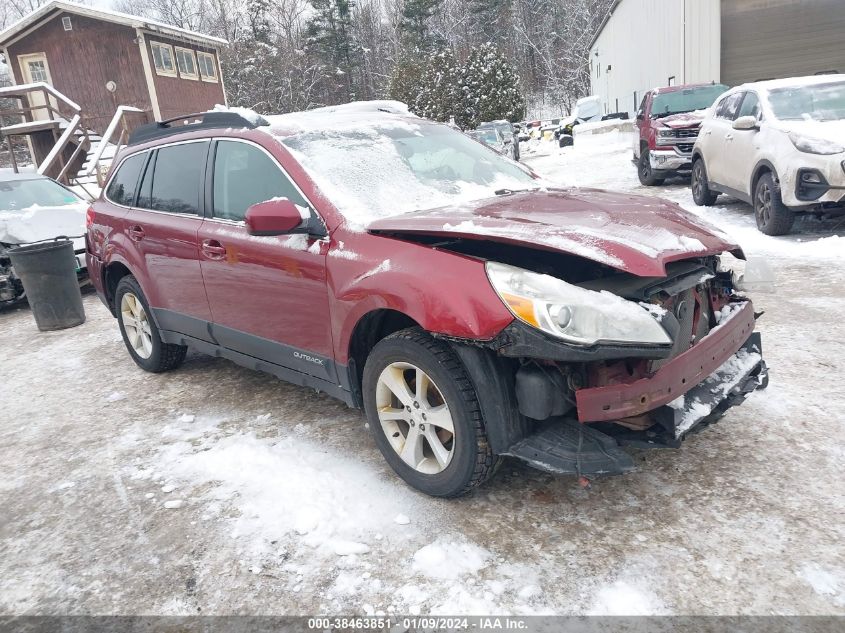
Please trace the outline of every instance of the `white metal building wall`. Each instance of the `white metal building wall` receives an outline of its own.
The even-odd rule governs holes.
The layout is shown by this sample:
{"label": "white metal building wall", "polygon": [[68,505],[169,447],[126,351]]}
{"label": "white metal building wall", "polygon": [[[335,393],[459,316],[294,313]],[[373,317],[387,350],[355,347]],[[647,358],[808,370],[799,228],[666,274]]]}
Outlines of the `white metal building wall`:
{"label": "white metal building wall", "polygon": [[605,113],[620,111],[634,112],[645,91],[655,87],[676,84],[720,81],[720,0],[618,0],[610,17],[590,50],[590,61],[592,93],[601,97]]}

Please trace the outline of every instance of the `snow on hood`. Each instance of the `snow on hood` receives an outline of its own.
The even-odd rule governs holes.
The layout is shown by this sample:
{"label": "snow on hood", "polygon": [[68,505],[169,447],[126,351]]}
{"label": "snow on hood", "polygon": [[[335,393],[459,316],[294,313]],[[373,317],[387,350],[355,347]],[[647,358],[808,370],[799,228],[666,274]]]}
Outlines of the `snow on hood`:
{"label": "snow on hood", "polygon": [[725,236],[673,203],[654,197],[619,194],[593,189],[573,189],[543,192],[530,192],[482,200],[472,203],[404,214],[378,220],[368,225],[368,231],[398,234],[417,233],[432,235],[452,235],[470,239],[479,238],[572,254],[641,276],[664,276],[666,263],[691,257],[709,255],[730,251],[742,256],[741,250]]}
{"label": "snow on hood", "polygon": [[785,132],[794,132],[802,136],[821,139],[838,143],[845,146],[845,120],[818,121],[812,120],[778,120],[776,124],[777,128]]}
{"label": "snow on hood", "polygon": [[689,112],[670,115],[656,119],[657,123],[662,124],[673,129],[678,128],[690,127],[700,125],[707,113],[707,109],[702,109]]}
{"label": "snow on hood", "polygon": [[[7,244],[20,244],[52,239],[58,236],[82,236],[85,232],[85,222],[87,206],[84,202],[60,206],[44,206],[34,205],[17,211],[0,211],[0,242]],[[82,240],[76,240],[75,245],[76,250],[80,248],[77,243]]]}

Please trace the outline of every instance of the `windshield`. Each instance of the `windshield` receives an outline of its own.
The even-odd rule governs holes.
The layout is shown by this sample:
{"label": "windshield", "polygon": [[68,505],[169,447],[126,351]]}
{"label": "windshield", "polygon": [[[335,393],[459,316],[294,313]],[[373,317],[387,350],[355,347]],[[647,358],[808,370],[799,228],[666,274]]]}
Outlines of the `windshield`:
{"label": "windshield", "polygon": [[50,179],[33,179],[31,180],[13,180],[0,182],[0,212],[14,212],[34,206],[51,207],[73,205],[82,201],[75,194]]}
{"label": "windshield", "polygon": [[726,85],[718,84],[690,88],[669,92],[658,93],[654,97],[652,105],[652,118],[658,118],[672,114],[689,112],[708,108],[712,105],[716,98],[728,89]]}
{"label": "windshield", "polygon": [[825,121],[845,119],[845,82],[840,82],[773,89],[769,92],[768,98],[770,106],[776,118],[783,120],[806,120]]}
{"label": "windshield", "polygon": [[491,197],[501,190],[515,190],[539,187],[539,183],[523,168],[451,128],[431,123],[397,120],[337,129],[306,132],[282,139],[283,144],[290,150],[320,188],[351,223],[363,225],[377,218]]}

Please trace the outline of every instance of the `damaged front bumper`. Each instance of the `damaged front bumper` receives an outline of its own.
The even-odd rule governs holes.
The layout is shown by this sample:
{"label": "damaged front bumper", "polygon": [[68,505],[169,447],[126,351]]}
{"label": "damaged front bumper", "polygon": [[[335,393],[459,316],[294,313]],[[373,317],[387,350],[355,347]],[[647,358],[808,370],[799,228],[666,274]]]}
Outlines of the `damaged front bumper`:
{"label": "damaged front bumper", "polygon": [[[768,386],[768,371],[763,357],[760,333],[753,332],[755,319],[751,303],[747,302],[694,346],[666,363],[648,377],[626,383],[579,389],[575,392],[577,420],[571,415],[551,418],[536,425],[534,431],[509,448],[507,454],[521,459],[542,470],[560,474],[593,475],[621,474],[634,468],[633,459],[621,446],[648,448],[678,447],[685,436],[719,420],[729,408],[741,403],[751,392]],[[631,421],[643,424],[638,430]]]}
{"label": "damaged front bumper", "polygon": [[[674,402],[703,381],[710,381],[729,364],[732,368],[736,363],[735,358],[752,337],[755,323],[753,305],[747,301],[743,306],[696,344],[666,363],[650,376],[632,382],[582,389],[575,392],[579,422],[599,422],[616,420],[643,415],[657,408]],[[761,349],[754,352],[762,363]],[[760,348],[760,340],[757,334],[757,347]]]}

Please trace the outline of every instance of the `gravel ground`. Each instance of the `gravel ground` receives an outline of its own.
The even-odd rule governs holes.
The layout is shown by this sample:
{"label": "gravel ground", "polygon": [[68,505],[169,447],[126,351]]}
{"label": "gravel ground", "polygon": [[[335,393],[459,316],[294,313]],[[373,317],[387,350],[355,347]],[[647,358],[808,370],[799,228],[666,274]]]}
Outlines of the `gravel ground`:
{"label": "gravel ground", "polygon": [[[777,277],[775,288],[755,297],[772,383],[713,427],[689,439],[680,450],[637,453],[638,469],[627,476],[598,480],[586,491],[573,478],[549,476],[509,461],[489,484],[464,499],[445,501],[427,498],[402,485],[381,460],[359,413],[325,397],[219,360],[191,353],[182,369],[162,376],[137,370],[125,351],[113,318],[92,294],[85,297],[87,323],[71,330],[39,334],[25,306],[0,312],[0,403],[0,614],[269,614],[362,613],[845,614],[845,503],[842,472],[845,465],[845,318],[845,251],[836,224],[803,223],[794,237],[771,239],[755,234],[747,207],[731,201],[703,212],[755,254],[766,258]],[[527,162],[549,178],[640,191],[622,139],[527,156]],[[647,193],[665,195],[691,208],[687,186],[679,182]]]}

